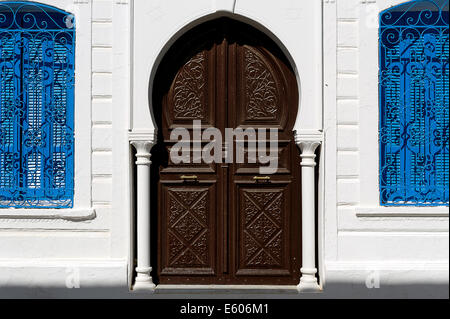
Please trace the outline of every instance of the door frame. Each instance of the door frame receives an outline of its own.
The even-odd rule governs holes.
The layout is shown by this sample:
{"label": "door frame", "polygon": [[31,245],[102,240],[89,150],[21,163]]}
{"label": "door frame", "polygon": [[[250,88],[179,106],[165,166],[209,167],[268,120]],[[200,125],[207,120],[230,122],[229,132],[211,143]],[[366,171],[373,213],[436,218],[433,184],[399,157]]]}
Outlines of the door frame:
{"label": "door frame", "polygon": [[[161,284],[205,284],[210,283],[234,285],[250,284],[267,285],[299,285],[301,260],[301,201],[297,200],[300,189],[300,159],[292,132],[297,112],[298,88],[294,73],[279,48],[263,33],[249,25],[227,18],[221,18],[203,24],[189,31],[167,53],[156,77],[153,101],[160,131],[157,144],[154,148],[151,188],[159,191],[158,200],[153,200],[151,209],[152,223],[158,226],[158,245],[152,241],[153,264],[157,269],[152,278]],[[177,118],[174,113],[177,85],[191,65],[199,66],[199,54],[205,62],[202,66],[205,82],[202,91],[207,98],[202,101],[205,127],[213,126],[221,130],[224,137],[226,127],[278,127],[279,136],[280,168],[273,176],[270,183],[255,183],[252,177],[259,174],[256,165],[248,163],[244,168],[236,163],[217,163],[213,165],[176,165],[167,160],[167,153],[173,144],[169,136],[171,131],[180,126],[191,127],[191,119]],[[241,218],[246,215],[242,207],[243,195],[257,201],[251,194],[269,193],[280,195],[280,220],[271,220],[280,229],[280,259],[268,266],[246,264],[243,256],[248,238],[244,240],[243,227],[252,233],[248,220],[243,224]],[[171,219],[173,201],[189,206],[181,193],[188,194],[194,190],[205,192],[206,183],[214,181],[208,188],[209,199],[222,203],[207,210],[211,225],[199,218],[196,225],[209,230],[207,246],[213,249],[208,259],[203,260],[205,268],[188,262],[183,266],[174,264],[169,245],[175,241],[184,247],[177,254],[184,251],[201,257],[193,244],[199,240],[198,236],[191,237],[176,227],[184,213],[199,217],[189,209],[175,219]],[[258,55],[258,60],[273,77],[278,112],[275,119],[265,119],[261,117],[251,120],[246,116],[245,95],[245,62],[248,58],[246,52]],[[198,174],[198,183],[180,183],[180,176],[193,173]],[[268,246],[252,237],[263,250],[255,249],[262,253],[267,252]],[[258,220],[271,209],[268,204],[267,211],[259,206]],[[222,243],[224,239],[230,247],[226,254]],[[158,218],[153,218],[158,209]],[[156,233],[156,226],[151,230]],[[224,208],[226,202],[231,204]],[[229,200],[224,202],[223,196]],[[275,257],[270,254],[266,258]]]}
{"label": "door frame", "polygon": [[[298,117],[295,126],[297,143],[303,141],[322,144],[324,138],[323,131],[323,113],[322,34],[322,19],[323,13],[322,2],[316,2],[299,4],[289,0],[280,0],[285,5],[283,11],[290,7],[289,11],[300,16],[292,17],[292,24],[302,30],[295,40],[283,26],[282,19],[275,17],[271,10],[276,10],[275,6],[266,1],[259,6],[241,5],[235,1],[211,1],[214,5],[210,8],[200,7],[192,8],[193,12],[187,12],[181,19],[175,5],[160,3],[156,1],[136,2],[132,1],[130,15],[132,39],[130,59],[132,69],[131,104],[129,120],[129,136],[130,142],[139,142],[146,141],[150,146],[156,143],[156,126],[153,118],[151,97],[155,75],[161,61],[165,54],[174,42],[188,30],[206,21],[222,17],[228,17],[251,25],[268,35],[280,48],[289,60],[297,78],[300,96]],[[321,156],[318,170],[319,176],[316,192],[317,198],[318,240],[313,242],[318,248],[318,271],[322,286],[324,275],[323,262],[324,256],[323,241],[324,175],[324,156]],[[150,11],[144,10],[143,6],[154,9],[162,15],[154,17],[160,22],[164,12],[169,11],[172,19],[167,19],[167,23],[171,23],[161,37],[152,42],[145,39],[149,37],[148,28],[156,21],[141,13]],[[130,253],[130,268],[132,273],[134,255]],[[134,190],[130,192],[130,203],[135,197]],[[313,44],[306,47],[297,44],[306,42]],[[303,10],[310,13],[306,16],[302,15]],[[307,6],[307,8],[301,8],[297,6]],[[132,148],[129,155],[132,156]]]}

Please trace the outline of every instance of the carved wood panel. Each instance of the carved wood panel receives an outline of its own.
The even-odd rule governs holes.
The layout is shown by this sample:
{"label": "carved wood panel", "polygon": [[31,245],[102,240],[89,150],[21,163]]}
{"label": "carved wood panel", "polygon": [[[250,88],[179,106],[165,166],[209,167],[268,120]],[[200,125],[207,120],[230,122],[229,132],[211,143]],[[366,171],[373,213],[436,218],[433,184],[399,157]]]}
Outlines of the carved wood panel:
{"label": "carved wood panel", "polygon": [[173,93],[173,115],[174,119],[190,120],[199,119],[204,119],[206,115],[207,78],[206,71],[206,52],[200,52],[190,59],[182,68],[179,72],[174,82]]}
{"label": "carved wood panel", "polygon": [[280,94],[278,90],[276,81],[273,72],[265,61],[260,58],[256,52],[246,46],[243,50],[244,60],[244,65],[243,70],[245,82],[245,110],[246,120],[276,120],[279,114],[279,109],[280,105],[279,96]]}
{"label": "carved wood panel", "polygon": [[293,258],[289,243],[290,237],[297,238],[296,234],[291,234],[291,209],[289,189],[289,184],[278,184],[265,185],[245,184],[238,185],[238,224],[239,232],[237,240],[237,245],[239,248],[237,276],[252,276],[257,277],[266,276],[281,277],[277,280],[284,276],[288,277],[293,275],[294,269],[291,268],[290,260]]}
{"label": "carved wood panel", "polygon": [[[212,126],[216,126],[214,105],[215,103],[215,73],[216,55],[213,48],[203,45],[208,48],[199,48],[198,52],[192,53],[187,57],[177,57],[177,61],[183,61],[179,69],[174,76],[169,92],[163,103],[164,124],[170,129],[178,127],[192,127],[192,123],[195,119],[201,121],[203,125]],[[169,135],[166,134],[165,139],[169,140]]]}
{"label": "carved wood panel", "polygon": [[277,59],[269,52],[263,48],[257,48],[245,45],[236,48],[237,80],[237,88],[236,103],[239,108],[236,113],[236,126],[245,127],[260,127],[277,128],[280,130],[285,130],[287,124],[288,102],[288,97],[295,99],[294,95],[290,94],[288,86],[290,85],[282,72],[286,71],[278,64]]}
{"label": "carved wood panel", "polygon": [[207,187],[203,186],[187,187],[173,185],[168,183],[162,186],[163,198],[163,210],[164,214],[161,219],[161,227],[163,230],[162,238],[164,250],[162,256],[162,273],[171,274],[210,274],[214,273],[214,267],[213,263],[214,259],[215,241],[214,236],[215,232],[214,225],[215,221],[214,186]]}

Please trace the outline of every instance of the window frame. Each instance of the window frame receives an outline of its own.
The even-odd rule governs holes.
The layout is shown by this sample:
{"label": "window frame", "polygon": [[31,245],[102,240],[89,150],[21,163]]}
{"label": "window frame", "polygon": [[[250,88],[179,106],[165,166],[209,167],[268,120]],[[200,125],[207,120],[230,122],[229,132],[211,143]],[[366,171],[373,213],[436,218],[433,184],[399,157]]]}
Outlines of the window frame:
{"label": "window frame", "polygon": [[91,1],[67,0],[42,0],[37,3],[54,7],[61,10],[72,13],[77,21],[75,31],[76,36],[75,55],[75,85],[74,124],[75,139],[74,150],[75,157],[74,162],[74,186],[73,207],[69,209],[64,209],[48,208],[44,209],[14,208],[0,208],[0,220],[7,222],[13,217],[15,219],[36,219],[34,216],[51,220],[63,220],[75,214],[78,220],[88,220],[92,219],[92,195],[91,191],[92,179],[92,165],[91,161],[92,157],[92,119],[91,108],[92,90],[91,86],[92,76],[91,62],[92,58],[92,6]]}
{"label": "window frame", "polygon": [[[74,79],[76,37],[74,16],[69,12],[45,5],[20,1],[0,3],[1,9],[6,18],[1,28],[2,40],[12,44],[6,51],[5,62],[12,62],[14,77],[2,79],[2,88],[14,82],[14,90],[7,90],[2,98],[14,98],[8,95],[16,92],[17,86],[22,88],[14,99],[20,98],[20,103],[26,107],[26,114],[16,115],[7,132],[10,140],[3,153],[5,161],[8,155],[12,156],[14,165],[10,170],[14,180],[10,186],[2,185],[2,192],[6,199],[0,205],[5,208],[71,208],[73,204],[74,183],[73,178],[74,154]],[[49,104],[54,107],[52,114],[45,114]],[[58,115],[63,118],[64,124],[58,124]],[[44,78],[47,72],[51,83]],[[5,172],[7,163],[3,162]],[[47,52],[51,48],[51,55]]]}
{"label": "window frame", "polygon": [[[432,28],[442,28],[442,26],[435,24],[445,23],[441,15],[441,10],[446,6],[448,10],[448,0],[441,0],[442,6],[434,1],[422,0],[410,0],[384,10],[380,11],[378,23],[379,33],[378,43],[379,51],[379,78],[378,82],[379,98],[379,126],[378,130],[379,138],[379,197],[380,205],[384,207],[402,207],[406,206],[431,207],[448,206],[448,195],[447,193],[447,201],[440,201],[436,198],[416,197],[421,195],[415,184],[404,184],[397,188],[397,194],[401,190],[404,201],[388,201],[383,192],[390,187],[385,179],[384,170],[386,167],[381,165],[386,161],[383,150],[393,147],[387,142],[383,142],[382,136],[387,122],[385,115],[386,111],[386,95],[382,94],[386,88],[383,85],[383,74],[387,69],[387,61],[382,60],[386,53],[383,38],[387,35],[383,34],[392,30],[400,30],[407,29],[407,27],[394,18],[395,22],[392,24],[384,24],[386,19],[392,18],[391,13],[397,13],[402,18],[404,18],[413,11],[408,11],[413,8],[418,14],[416,22],[412,29],[420,28],[422,30],[429,27],[422,19],[428,17],[423,14],[432,11],[426,11],[429,5],[434,4],[438,8],[439,16]],[[412,150],[409,154],[404,148],[407,146],[399,146],[401,152],[399,165],[400,175],[407,175],[406,170],[411,169],[406,162],[400,159],[412,160],[409,156],[413,155]],[[430,120],[425,112],[423,116],[424,123]],[[401,87],[397,90],[401,93],[406,94],[410,88],[409,86],[404,93]],[[448,193],[448,183],[444,188],[443,193],[438,195],[444,196],[447,188]],[[411,79],[406,76],[398,76],[400,80]],[[401,119],[399,122],[400,128],[405,123]],[[415,199],[407,202],[408,196]],[[400,143],[407,141],[401,138]],[[431,153],[425,153],[424,156],[431,155]],[[401,54],[397,59],[402,60]],[[426,130],[426,125],[424,124],[423,129]],[[436,15],[431,15],[434,20]],[[434,166],[435,172],[439,171]],[[400,48],[403,43],[399,42]],[[404,111],[408,113],[410,109]],[[403,114],[400,110],[398,114]],[[435,196],[439,194],[435,191]],[[416,189],[412,190],[414,185]],[[426,151],[430,151],[429,147]],[[425,134],[430,132],[425,131]],[[412,107],[412,105],[407,106]]]}
{"label": "window frame", "polygon": [[[352,222],[347,229],[358,229],[371,230],[376,229],[378,221],[397,220],[414,223],[416,229],[420,229],[425,220],[441,219],[448,220],[449,214],[448,206],[431,207],[427,206],[418,207],[412,206],[403,207],[393,206],[382,206],[380,202],[379,171],[379,92],[378,88],[379,74],[379,16],[380,12],[405,2],[405,0],[377,0],[362,4],[357,14],[357,26],[359,36],[355,43],[355,47],[349,49],[357,51],[358,60],[356,62],[358,73],[357,103],[359,111],[357,117],[357,123],[360,128],[357,142],[359,147],[346,150],[357,155],[358,159],[357,164],[359,168],[357,176],[349,176],[349,181],[356,181],[358,185],[356,189],[358,201],[348,205],[338,205],[339,213],[348,212]],[[395,229],[404,229],[400,227]]]}

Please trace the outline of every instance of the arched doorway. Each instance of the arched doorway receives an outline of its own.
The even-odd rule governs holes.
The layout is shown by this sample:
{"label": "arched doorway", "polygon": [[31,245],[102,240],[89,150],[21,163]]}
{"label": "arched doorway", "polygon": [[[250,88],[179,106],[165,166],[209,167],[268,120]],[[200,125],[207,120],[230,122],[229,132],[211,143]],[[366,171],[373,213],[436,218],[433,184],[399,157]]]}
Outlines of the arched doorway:
{"label": "arched doorway", "polygon": [[[188,32],[175,43],[162,60],[154,81],[153,96],[154,115],[159,128],[159,145],[153,149],[154,168],[158,170],[153,181],[159,192],[153,194],[159,206],[152,209],[156,217],[157,235],[153,251],[158,253],[154,258],[157,266],[156,282],[162,284],[255,284],[288,285],[298,284],[300,279],[301,251],[300,159],[292,131],[296,120],[298,104],[298,87],[294,73],[286,57],[273,41],[251,26],[226,18],[221,18],[201,25]],[[260,174],[261,163],[206,163],[202,161],[176,164],[171,161],[169,154],[176,142],[170,138],[172,130],[180,127],[188,129],[196,144],[190,146],[202,148],[211,141],[193,136],[193,123],[196,119],[202,122],[202,129],[218,128],[224,137],[226,128],[258,129],[267,127],[278,131],[278,168],[275,174],[266,177]],[[254,146],[244,142],[245,155],[249,154]]]}

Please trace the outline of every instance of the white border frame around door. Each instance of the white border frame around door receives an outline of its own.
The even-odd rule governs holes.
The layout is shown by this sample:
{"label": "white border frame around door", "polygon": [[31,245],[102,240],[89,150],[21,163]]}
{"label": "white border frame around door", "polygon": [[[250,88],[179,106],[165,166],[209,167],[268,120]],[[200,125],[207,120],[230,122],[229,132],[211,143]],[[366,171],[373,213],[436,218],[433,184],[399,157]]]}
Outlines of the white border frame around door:
{"label": "white border frame around door", "polygon": [[[227,16],[250,24],[264,32],[277,43],[289,59],[296,73],[300,90],[299,113],[295,127],[297,144],[308,151],[305,156],[309,161],[314,153],[314,148],[323,143],[323,124],[322,13],[322,1],[301,2],[289,0],[280,0],[275,3],[269,0],[201,0],[194,2],[169,2],[157,0],[131,1],[132,46],[131,63],[132,67],[131,106],[129,120],[129,138],[131,143],[136,146],[140,165],[150,165],[142,158],[150,158],[151,145],[155,144],[155,127],[150,101],[152,82],[159,64],[166,52],[175,41],[188,30],[201,23],[218,17]],[[137,266],[141,277],[139,287],[146,291],[154,291],[154,286],[150,276],[151,267],[148,262]],[[319,265],[323,265],[323,222],[324,196],[319,195]],[[150,248],[150,243],[144,243],[149,234],[142,234],[137,234],[139,250],[144,250],[146,256]],[[145,213],[149,211],[149,203],[139,202],[137,216],[139,229],[139,219],[146,220]],[[319,194],[324,194],[324,162],[325,152],[322,151],[320,173]],[[149,179],[147,170],[137,176],[138,184],[146,190]],[[315,270],[310,267],[304,268],[305,273],[313,279]],[[320,286],[313,282],[307,291],[320,291]],[[323,269],[318,270],[323,283]],[[303,247],[303,251],[311,251],[311,245],[308,250]],[[130,194],[132,200],[136,194]],[[185,286],[172,287],[185,288]],[[297,289],[302,287],[290,287]]]}

